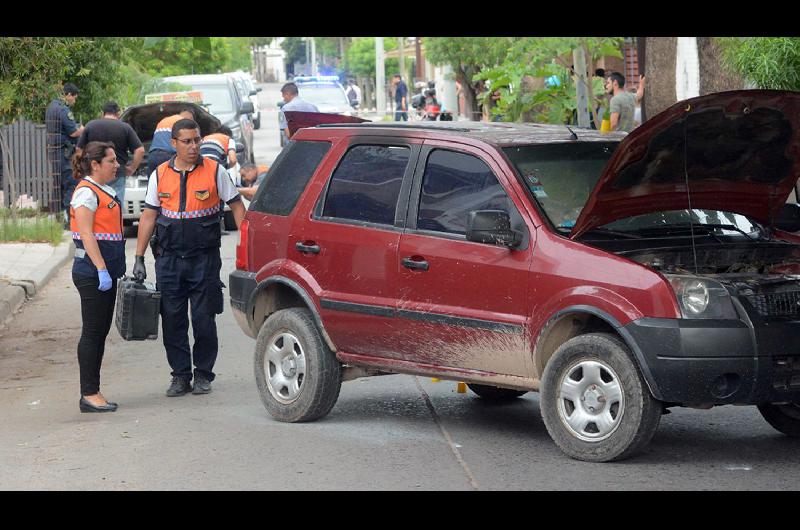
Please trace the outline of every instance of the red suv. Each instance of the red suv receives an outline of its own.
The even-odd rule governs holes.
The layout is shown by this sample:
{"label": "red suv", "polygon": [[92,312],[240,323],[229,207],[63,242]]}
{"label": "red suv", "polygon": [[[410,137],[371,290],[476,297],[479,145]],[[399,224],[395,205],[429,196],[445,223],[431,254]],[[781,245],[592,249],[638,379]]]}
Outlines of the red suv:
{"label": "red suv", "polygon": [[589,461],[619,460],[643,448],[655,434],[661,415],[674,406],[705,408],[727,404],[755,404],[769,423],[787,435],[800,436],[800,239],[789,232],[800,229],[798,205],[785,203],[798,178],[800,166],[800,93],[738,90],[680,102],[626,136],[552,125],[483,123],[320,125],[300,130],[280,154],[250,206],[240,231],[236,270],[230,277],[231,304],[241,328],[255,340],[255,375],[263,403],[274,418],[294,423],[326,416],[337,400],[341,382],[368,375],[404,373],[464,381],[482,398],[501,401],[539,390],[541,413],[550,436],[568,456]]}

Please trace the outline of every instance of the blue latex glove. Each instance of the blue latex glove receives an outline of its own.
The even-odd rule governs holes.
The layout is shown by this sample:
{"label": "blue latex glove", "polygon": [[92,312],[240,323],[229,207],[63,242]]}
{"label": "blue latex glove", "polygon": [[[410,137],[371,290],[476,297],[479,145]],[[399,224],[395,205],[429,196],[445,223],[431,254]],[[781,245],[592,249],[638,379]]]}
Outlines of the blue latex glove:
{"label": "blue latex glove", "polygon": [[112,284],[112,280],[107,270],[105,269],[98,269],[98,273],[99,285],[98,289],[101,291],[107,291],[111,288]]}

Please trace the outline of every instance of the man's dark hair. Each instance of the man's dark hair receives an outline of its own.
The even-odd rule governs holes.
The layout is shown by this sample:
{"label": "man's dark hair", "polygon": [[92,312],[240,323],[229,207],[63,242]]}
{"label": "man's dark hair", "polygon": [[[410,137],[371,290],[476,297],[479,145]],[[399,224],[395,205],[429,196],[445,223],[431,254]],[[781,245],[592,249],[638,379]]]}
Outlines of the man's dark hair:
{"label": "man's dark hair", "polygon": [[349,78],[351,79],[348,79],[348,82],[351,84],[355,84],[355,80],[353,78]]}
{"label": "man's dark hair", "polygon": [[292,82],[287,82],[289,83],[284,84],[281,89],[281,93],[285,93],[290,94],[296,96],[299,94],[298,88],[296,84]]}
{"label": "man's dark hair", "polygon": [[112,101],[107,101],[102,107],[102,111],[104,115],[109,114],[118,115],[120,111],[120,107],[116,102]]}
{"label": "man's dark hair", "polygon": [[246,162],[246,163],[240,165],[240,171],[254,170],[258,170],[256,164],[250,162]]}
{"label": "man's dark hair", "polygon": [[195,115],[195,111],[192,107],[188,106],[182,106],[178,111],[177,113],[179,114],[183,112],[187,112],[191,114],[193,117],[197,117]]}
{"label": "man's dark hair", "polygon": [[393,76],[393,78],[403,79],[402,78],[402,77],[399,73],[395,73]]}
{"label": "man's dark hair", "polygon": [[217,133],[219,133],[232,137],[233,134],[230,128],[224,125],[222,125],[217,129]]}
{"label": "man's dark hair", "polygon": [[624,77],[621,73],[617,72],[613,72],[607,77],[613,81],[617,81],[618,84],[620,88],[623,88],[625,84],[625,79]]}
{"label": "man's dark hair", "polygon": [[180,131],[185,129],[189,130],[194,129],[199,130],[200,128],[198,124],[194,120],[188,119],[181,119],[176,122],[172,127],[171,136],[173,139],[177,139]]}
{"label": "man's dark hair", "polygon": [[63,87],[63,94],[68,95],[77,95],[79,92],[78,88],[75,84],[71,83],[65,83]]}

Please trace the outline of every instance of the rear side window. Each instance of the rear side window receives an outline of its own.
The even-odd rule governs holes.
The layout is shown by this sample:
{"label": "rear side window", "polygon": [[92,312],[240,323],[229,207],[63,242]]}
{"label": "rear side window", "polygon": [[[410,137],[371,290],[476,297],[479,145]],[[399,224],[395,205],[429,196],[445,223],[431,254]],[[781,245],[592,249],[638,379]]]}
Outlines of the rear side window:
{"label": "rear side window", "polygon": [[290,214],[315,171],[331,147],[331,142],[315,141],[290,141],[276,159],[262,183],[249,209],[255,211],[276,215],[286,216]]}
{"label": "rear side window", "polygon": [[350,148],[331,177],[322,215],[327,217],[387,225],[393,225],[399,194],[410,156],[410,149],[406,147],[364,145]]}
{"label": "rear side window", "polygon": [[477,157],[468,154],[444,150],[435,150],[429,156],[423,177],[417,221],[417,229],[465,235],[468,213],[475,210],[502,210],[508,212],[512,219],[519,217],[515,207],[489,167]]}

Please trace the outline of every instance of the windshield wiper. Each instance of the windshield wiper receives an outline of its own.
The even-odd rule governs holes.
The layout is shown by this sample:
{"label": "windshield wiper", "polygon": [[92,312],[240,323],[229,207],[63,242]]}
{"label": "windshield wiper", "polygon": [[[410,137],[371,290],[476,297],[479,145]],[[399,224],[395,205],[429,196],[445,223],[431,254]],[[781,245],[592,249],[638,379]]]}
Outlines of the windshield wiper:
{"label": "windshield wiper", "polygon": [[649,227],[637,230],[637,232],[652,231],[658,231],[662,229],[681,228],[689,230],[690,229],[704,229],[705,234],[711,236],[719,242],[721,242],[717,236],[713,233],[712,229],[724,229],[739,232],[752,241],[758,240],[758,238],[752,236],[743,230],[734,225],[730,224],[695,223],[687,222],[685,223],[678,223],[666,224],[653,227]]}
{"label": "windshield wiper", "polygon": [[641,239],[643,236],[627,232],[616,231],[601,227],[597,227],[590,230],[588,233],[593,233],[597,232],[600,233],[614,236],[618,236],[630,239]]}

